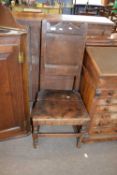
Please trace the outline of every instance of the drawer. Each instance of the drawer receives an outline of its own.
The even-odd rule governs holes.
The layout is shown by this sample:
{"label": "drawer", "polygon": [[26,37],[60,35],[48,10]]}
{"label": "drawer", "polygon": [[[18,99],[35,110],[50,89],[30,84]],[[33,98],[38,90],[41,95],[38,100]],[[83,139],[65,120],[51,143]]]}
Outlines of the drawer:
{"label": "drawer", "polygon": [[113,104],[115,105],[103,105],[105,106],[101,105],[99,106],[97,105],[95,114],[96,113],[100,113],[98,114],[103,113],[101,114],[108,113],[112,113],[117,112],[117,104]]}
{"label": "drawer", "polygon": [[108,127],[113,126],[117,127],[117,113],[110,113],[112,114],[108,113],[103,114],[97,115],[96,115],[93,117],[92,124],[93,127],[101,126],[105,126]]}
{"label": "drawer", "polygon": [[107,90],[113,89],[117,90],[117,76],[116,76],[112,75],[114,76],[109,76],[101,77],[99,80],[99,87],[103,89],[109,89]]}
{"label": "drawer", "polygon": [[97,103],[97,105],[110,105],[117,104],[117,91],[111,90],[105,90],[97,89],[96,92],[95,96]]}
{"label": "drawer", "polygon": [[117,99],[117,91],[113,89],[108,90],[104,89],[106,90],[100,89],[97,88],[96,91],[95,95],[97,99],[101,99],[99,98],[103,99],[112,98]]}
{"label": "drawer", "polygon": [[94,127],[90,129],[89,134],[109,134],[107,135],[113,134],[117,134],[117,126],[111,126],[109,127]]}
{"label": "drawer", "polygon": [[113,99],[110,97],[106,98],[108,99],[99,99],[97,103],[97,104],[101,106],[102,105],[106,106],[107,105],[116,105],[117,103],[117,99]]}

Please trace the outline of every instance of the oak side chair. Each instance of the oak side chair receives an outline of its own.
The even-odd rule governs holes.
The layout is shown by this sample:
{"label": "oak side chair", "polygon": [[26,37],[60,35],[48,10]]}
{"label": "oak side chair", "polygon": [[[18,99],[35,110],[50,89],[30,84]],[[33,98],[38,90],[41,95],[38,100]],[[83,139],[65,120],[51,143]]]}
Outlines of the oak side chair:
{"label": "oak side chair", "polygon": [[[87,25],[84,23],[73,21],[72,20],[68,21],[59,18],[57,19],[51,19],[43,20],[42,25],[42,39],[40,69],[40,91],[36,102],[32,112],[32,125],[33,129],[32,133],[34,149],[38,146],[38,141],[40,137],[76,137],[77,141],[77,146],[80,147],[80,144],[85,136],[86,132],[87,125],[89,121],[89,117],[81,98],[78,90],[79,90],[80,77],[82,65],[85,46],[85,42],[87,29]],[[46,126],[44,125],[57,126],[64,126],[68,125],[73,126],[74,132],[55,132],[57,133],[42,132],[39,130],[41,126]]]}

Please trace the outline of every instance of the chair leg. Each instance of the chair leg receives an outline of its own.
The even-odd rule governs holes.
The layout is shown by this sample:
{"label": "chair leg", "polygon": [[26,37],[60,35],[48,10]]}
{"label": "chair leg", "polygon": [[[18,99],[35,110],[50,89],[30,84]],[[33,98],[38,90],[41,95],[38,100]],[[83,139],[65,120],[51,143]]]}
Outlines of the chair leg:
{"label": "chair leg", "polygon": [[82,135],[78,138],[77,139],[77,144],[76,145],[78,149],[79,147],[80,149],[81,145],[83,139],[83,135],[81,134]]}
{"label": "chair leg", "polygon": [[33,140],[33,147],[36,148],[37,148],[38,142],[38,134],[40,126],[34,126],[33,128],[33,132],[32,136]]}
{"label": "chair leg", "polygon": [[86,133],[86,128],[87,124],[85,122],[81,127],[80,131],[79,131],[81,135],[78,140],[77,143],[77,147],[80,148],[81,146],[81,144],[83,140],[84,136]]}
{"label": "chair leg", "polygon": [[37,148],[38,142],[38,138],[37,134],[34,134],[32,135],[33,139],[33,147],[36,148]]}
{"label": "chair leg", "polygon": [[[76,133],[80,133],[82,126],[73,126],[74,132]],[[82,140],[81,136],[79,137],[77,137],[76,140],[76,147],[79,148],[80,148],[80,144]]]}
{"label": "chair leg", "polygon": [[79,139],[79,138],[76,138],[76,146],[78,149]]}

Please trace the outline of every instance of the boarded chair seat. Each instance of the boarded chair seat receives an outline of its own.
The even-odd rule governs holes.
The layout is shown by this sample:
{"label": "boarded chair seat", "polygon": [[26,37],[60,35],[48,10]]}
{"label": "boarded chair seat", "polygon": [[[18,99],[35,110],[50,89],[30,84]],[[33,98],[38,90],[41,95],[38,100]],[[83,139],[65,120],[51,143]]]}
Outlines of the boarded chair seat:
{"label": "boarded chair seat", "polygon": [[[69,91],[52,91],[44,90],[46,91],[41,91],[39,94],[38,100],[34,108],[32,113],[33,131],[33,141],[35,149],[38,143],[38,138],[41,137],[76,137],[77,139],[77,146],[81,147],[80,146],[80,144],[82,140],[86,133],[85,130],[88,120],[89,122],[89,117],[85,109],[84,105],[80,96],[79,93],[77,93]],[[43,125],[68,125],[73,126],[73,128],[75,132],[71,133],[70,132],[64,133],[43,133],[39,132],[39,128]]]}

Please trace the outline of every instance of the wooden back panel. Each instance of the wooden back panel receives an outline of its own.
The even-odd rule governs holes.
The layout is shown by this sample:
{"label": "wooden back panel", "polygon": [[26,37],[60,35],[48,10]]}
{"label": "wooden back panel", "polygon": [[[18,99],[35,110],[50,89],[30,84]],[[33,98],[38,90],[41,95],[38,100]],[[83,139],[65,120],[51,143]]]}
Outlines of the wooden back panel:
{"label": "wooden back panel", "polygon": [[82,63],[85,45],[85,41],[87,28],[86,23],[74,22],[62,21],[58,21],[44,20],[42,23],[42,39],[41,60],[41,72],[40,83],[41,89],[56,89],[67,90],[71,90],[75,88],[78,89],[79,87],[79,81]]}

